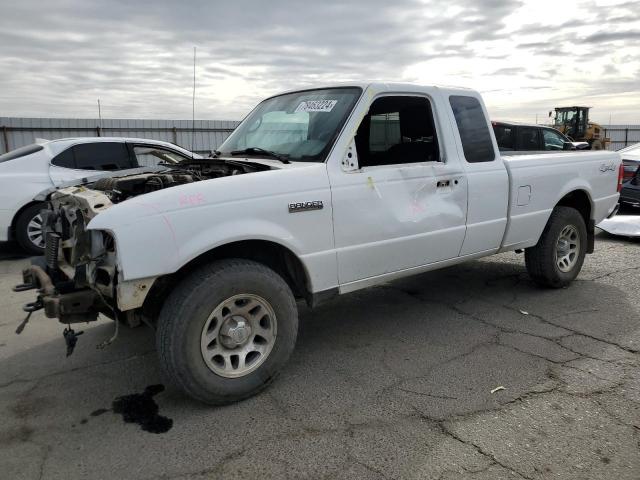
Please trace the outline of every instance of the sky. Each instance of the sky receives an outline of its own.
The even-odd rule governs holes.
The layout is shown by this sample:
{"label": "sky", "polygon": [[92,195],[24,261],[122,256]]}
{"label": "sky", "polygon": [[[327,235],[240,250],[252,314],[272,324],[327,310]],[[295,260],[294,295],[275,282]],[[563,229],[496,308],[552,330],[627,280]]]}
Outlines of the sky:
{"label": "sky", "polygon": [[391,81],[471,87],[482,92],[492,119],[545,122],[552,107],[578,104],[592,106],[591,119],[603,124],[640,124],[640,1],[616,0],[554,1],[489,0],[474,2],[459,0],[364,0],[360,1],[246,0],[111,0],[107,2],[84,0],[34,1],[0,0],[0,116],[97,118],[99,98],[103,118],[187,119],[192,117],[193,50],[196,46],[196,119],[241,119],[260,99],[284,90],[352,81]]}

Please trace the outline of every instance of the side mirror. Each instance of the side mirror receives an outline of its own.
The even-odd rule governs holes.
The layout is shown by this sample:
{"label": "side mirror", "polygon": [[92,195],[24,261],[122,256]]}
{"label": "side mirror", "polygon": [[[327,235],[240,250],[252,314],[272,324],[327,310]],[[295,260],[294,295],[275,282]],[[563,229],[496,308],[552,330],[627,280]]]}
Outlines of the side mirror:
{"label": "side mirror", "polygon": [[552,113],[554,112],[551,111],[550,110],[548,115],[550,119],[552,117]]}
{"label": "side mirror", "polygon": [[351,140],[351,141],[345,153],[341,163],[343,171],[350,172],[358,170],[359,168],[357,151],[355,142],[355,138]]}
{"label": "side mirror", "polygon": [[574,143],[568,142],[564,142],[563,145],[563,150],[574,150],[577,148],[572,144]]}

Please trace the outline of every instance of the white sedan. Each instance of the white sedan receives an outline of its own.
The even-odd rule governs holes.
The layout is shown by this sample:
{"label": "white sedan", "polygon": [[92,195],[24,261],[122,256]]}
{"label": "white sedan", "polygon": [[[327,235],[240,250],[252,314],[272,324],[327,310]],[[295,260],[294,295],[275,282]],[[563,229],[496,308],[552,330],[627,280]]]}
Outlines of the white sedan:
{"label": "white sedan", "polygon": [[0,242],[15,239],[25,250],[37,255],[42,254],[44,246],[41,211],[47,205],[34,199],[41,191],[79,179],[117,171],[141,167],[149,167],[164,163],[176,163],[182,160],[202,157],[171,143],[156,140],[112,137],[85,137],[53,140],[40,140],[36,143],[16,149],[0,156]]}

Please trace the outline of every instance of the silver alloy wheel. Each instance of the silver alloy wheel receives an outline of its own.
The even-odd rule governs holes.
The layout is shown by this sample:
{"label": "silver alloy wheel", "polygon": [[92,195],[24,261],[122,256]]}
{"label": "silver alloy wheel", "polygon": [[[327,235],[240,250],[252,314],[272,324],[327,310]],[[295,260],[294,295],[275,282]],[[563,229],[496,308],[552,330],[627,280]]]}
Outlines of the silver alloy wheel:
{"label": "silver alloy wheel", "polygon": [[232,296],[219,304],[208,317],[201,334],[201,350],[203,358],[208,368],[218,375],[228,378],[235,378],[247,375],[259,367],[266,359],[272,350],[275,343],[277,332],[277,322],[275,314],[271,306],[265,299],[253,294],[241,294]]}
{"label": "silver alloy wheel", "polygon": [[577,227],[573,225],[566,225],[561,231],[556,244],[556,263],[560,271],[565,273],[571,271],[578,260],[580,251],[580,237]]}
{"label": "silver alloy wheel", "polygon": [[43,221],[42,217],[39,213],[31,219],[27,225],[27,236],[31,243],[33,243],[36,247],[41,248],[45,248],[45,243],[44,236],[42,230],[42,225]]}

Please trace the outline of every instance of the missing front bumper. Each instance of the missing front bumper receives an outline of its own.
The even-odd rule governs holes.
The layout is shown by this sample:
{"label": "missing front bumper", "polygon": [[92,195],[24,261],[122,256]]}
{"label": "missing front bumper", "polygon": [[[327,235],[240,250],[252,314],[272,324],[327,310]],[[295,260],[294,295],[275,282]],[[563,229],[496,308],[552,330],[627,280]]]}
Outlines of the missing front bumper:
{"label": "missing front bumper", "polygon": [[71,282],[62,282],[62,289],[57,288],[48,272],[40,265],[33,264],[23,271],[23,283],[14,287],[13,291],[24,291],[34,289],[38,292],[36,300],[23,305],[23,310],[30,313],[43,309],[45,314],[49,318],[58,318],[60,322],[66,324],[88,322],[97,320],[98,315],[105,307],[104,303],[96,292],[88,288],[80,289],[74,289]]}

